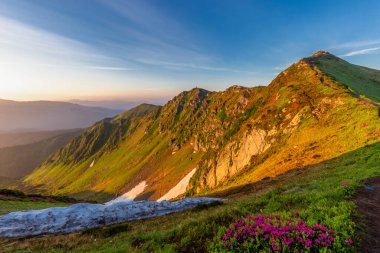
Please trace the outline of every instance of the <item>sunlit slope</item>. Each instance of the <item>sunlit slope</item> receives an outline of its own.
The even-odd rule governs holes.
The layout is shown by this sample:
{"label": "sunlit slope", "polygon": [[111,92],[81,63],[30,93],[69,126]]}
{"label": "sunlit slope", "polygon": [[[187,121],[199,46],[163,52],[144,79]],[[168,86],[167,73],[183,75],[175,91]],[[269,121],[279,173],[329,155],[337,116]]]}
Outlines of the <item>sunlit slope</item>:
{"label": "sunlit slope", "polygon": [[[371,195],[363,186],[363,181],[367,178],[380,177],[380,170],[378,163],[380,156],[380,142],[353,151],[315,165],[308,166],[303,169],[290,171],[275,178],[215,193],[215,197],[220,197],[230,199],[222,205],[216,206],[206,206],[166,216],[132,222],[69,234],[60,234],[26,238],[22,240],[16,239],[0,239],[0,243],[6,252],[57,252],[58,247],[62,252],[107,252],[111,249],[116,252],[164,252],[170,250],[174,252],[207,252],[212,241],[220,240],[220,229],[230,225],[233,220],[238,217],[261,215],[286,215],[293,218],[295,212],[307,215],[305,221],[312,225],[316,222],[324,224],[340,235],[335,245],[345,245],[343,241],[350,237],[358,243],[362,224],[358,225],[358,217],[357,206],[352,202],[352,197],[358,187]],[[12,206],[12,210],[22,210],[30,207],[26,201],[16,206]],[[348,187],[342,187],[342,182],[350,183]]]}
{"label": "sunlit slope", "polygon": [[[380,93],[373,84],[372,79],[367,76],[367,72],[361,72],[362,67],[350,65],[352,69],[356,67],[357,71],[351,69],[353,74],[352,82],[346,83],[337,80],[341,77],[332,75],[334,68],[334,63],[341,60],[324,52],[320,52],[310,57],[305,59],[290,67],[282,73],[267,88],[280,91],[272,96],[272,103],[277,109],[272,109],[271,120],[286,117],[298,106],[296,115],[288,126],[274,123],[273,146],[258,156],[253,157],[249,166],[235,177],[226,180],[223,184],[219,184],[218,189],[224,189],[278,175],[295,168],[301,168],[311,164],[315,164],[335,157],[339,155],[380,141],[380,124],[379,109],[374,100],[366,99],[358,99],[352,90],[359,93],[362,87],[372,87],[371,92],[366,93],[366,97],[378,97]],[[314,62],[322,62],[330,68],[329,76],[317,66]],[[207,188],[205,192],[216,190]],[[294,129],[289,132],[289,126]],[[338,63],[337,69],[342,68]]]}
{"label": "sunlit slope", "polygon": [[372,69],[365,67],[352,64],[326,52],[319,52],[313,56],[307,59],[310,64],[316,66],[327,75],[331,77],[340,82],[351,89],[355,94],[369,98],[378,103],[380,103],[380,71],[378,70]]}
{"label": "sunlit slope", "polygon": [[[334,64],[338,59],[325,52],[319,52],[312,56],[301,60],[284,71],[267,86],[250,88],[233,86],[222,92],[211,92],[197,88],[180,94],[161,107],[142,105],[112,119],[103,120],[90,128],[81,136],[53,156],[27,178],[25,182],[55,194],[73,194],[82,198],[94,195],[99,199],[108,199],[131,189],[142,181],[146,181],[148,186],[139,198],[157,199],[165,194],[193,169],[197,169],[186,194],[202,194],[210,191],[274,176],[289,170],[321,162],[380,140],[380,123],[377,104],[372,99],[359,99],[352,91],[361,89],[345,83],[337,76],[333,76]],[[375,87],[366,72],[357,70],[352,80],[363,80],[360,84],[353,82],[358,87]],[[329,74],[318,66],[319,61],[329,66]],[[371,92],[372,97],[379,96],[376,87]],[[362,67],[351,65],[349,67],[362,69]]]}
{"label": "sunlit slope", "polygon": [[39,168],[24,180],[28,185],[39,186],[41,190],[56,194],[73,194],[81,198],[95,196],[99,200],[108,199],[117,194],[121,194],[131,189],[142,181],[147,181],[148,186],[146,190],[139,198],[146,198],[157,199],[165,194],[193,169],[197,167],[205,152],[205,147],[199,143],[206,142],[210,145],[217,146],[218,131],[222,133],[230,130],[235,121],[220,122],[223,116],[218,107],[223,104],[226,110],[237,120],[247,104],[254,103],[254,97],[260,93],[262,87],[253,88],[233,87],[223,93],[215,93],[200,89],[195,89],[180,94],[167,103],[163,108],[149,105],[142,105],[130,110],[111,119],[107,119],[99,122],[90,128],[64,148],[51,157]]}
{"label": "sunlit slope", "polygon": [[[195,166],[198,159],[198,154],[194,154],[192,147],[184,147],[174,155],[169,143],[170,137],[159,133],[157,117],[161,110],[159,106],[141,105],[112,119],[105,119],[87,130],[83,135],[75,139],[67,146],[54,155],[26,179],[27,183],[36,186],[40,186],[48,192],[59,194],[74,194],[79,197],[91,197],[96,196],[97,200],[102,200],[102,196],[107,199],[118,193],[122,193],[132,188],[142,180],[147,180],[150,189],[146,194],[146,198],[156,194],[156,198],[163,194]],[[160,187],[156,186],[159,182]]]}

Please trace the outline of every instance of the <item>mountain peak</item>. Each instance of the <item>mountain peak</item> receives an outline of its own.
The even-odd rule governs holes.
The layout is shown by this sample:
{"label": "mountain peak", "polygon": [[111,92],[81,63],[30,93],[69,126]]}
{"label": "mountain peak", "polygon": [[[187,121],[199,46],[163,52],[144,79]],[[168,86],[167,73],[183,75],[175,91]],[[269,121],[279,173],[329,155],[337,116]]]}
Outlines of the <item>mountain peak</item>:
{"label": "mountain peak", "polygon": [[339,61],[343,61],[343,60],[336,56],[326,51],[318,51],[310,56],[303,59],[301,60],[305,60],[308,63],[312,65],[314,65],[318,62],[323,61],[332,61],[334,62]]}
{"label": "mountain peak", "polygon": [[320,51],[307,58],[302,59],[301,63],[305,62],[311,66],[312,68],[316,67],[322,72],[328,76],[339,82],[350,89],[357,96],[364,96],[378,103],[380,102],[380,71],[352,64],[336,56],[325,51]]}
{"label": "mountain peak", "polygon": [[205,89],[201,88],[200,88],[196,86],[196,87],[191,89],[191,90],[188,91],[189,94],[194,94],[205,93],[209,93],[209,91]]}
{"label": "mountain peak", "polygon": [[301,62],[305,62],[310,65],[313,66],[318,65],[322,62],[331,62],[335,64],[338,62],[340,62],[345,61],[336,56],[326,51],[318,51],[310,56],[302,59]]}
{"label": "mountain peak", "polygon": [[317,52],[312,55],[311,57],[315,57],[326,56],[333,56],[332,54],[326,51],[321,50]]}

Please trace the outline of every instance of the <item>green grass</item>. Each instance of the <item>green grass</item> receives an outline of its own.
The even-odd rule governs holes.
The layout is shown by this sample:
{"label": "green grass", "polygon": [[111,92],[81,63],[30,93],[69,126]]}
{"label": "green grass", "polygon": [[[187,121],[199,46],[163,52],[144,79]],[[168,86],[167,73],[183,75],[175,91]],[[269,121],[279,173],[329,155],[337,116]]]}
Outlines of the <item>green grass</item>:
{"label": "green grass", "polygon": [[52,203],[44,201],[39,201],[19,200],[0,200],[0,215],[6,214],[6,213],[18,211],[33,210],[43,209],[45,208],[61,206],[66,206],[69,204],[59,203]]}
{"label": "green grass", "polygon": [[352,64],[345,61],[334,56],[330,55],[331,56],[316,57],[316,64],[321,70],[334,79],[342,83],[353,90],[356,94],[365,96],[369,98],[374,100],[375,102],[380,103],[380,71]]}
{"label": "green grass", "polygon": [[[335,243],[342,243],[347,237],[352,237],[358,246],[360,231],[356,222],[359,217],[352,196],[356,188],[361,185],[363,179],[380,176],[380,167],[378,163],[380,159],[380,143],[376,143],[342,155],[333,159],[298,170],[291,171],[274,178],[237,188],[232,188],[217,194],[219,196],[229,196],[229,200],[224,205],[206,206],[175,214],[142,221],[138,221],[66,235],[52,235],[15,241],[2,239],[0,242],[6,251],[31,252],[171,252],[200,252],[207,251],[219,231],[230,224],[232,220],[245,215],[270,214],[277,214],[290,215],[294,210],[309,215],[307,219],[309,223],[322,223],[335,230],[339,234]],[[349,182],[351,186],[345,187],[341,186],[341,182]],[[344,248],[339,252],[345,252]]]}

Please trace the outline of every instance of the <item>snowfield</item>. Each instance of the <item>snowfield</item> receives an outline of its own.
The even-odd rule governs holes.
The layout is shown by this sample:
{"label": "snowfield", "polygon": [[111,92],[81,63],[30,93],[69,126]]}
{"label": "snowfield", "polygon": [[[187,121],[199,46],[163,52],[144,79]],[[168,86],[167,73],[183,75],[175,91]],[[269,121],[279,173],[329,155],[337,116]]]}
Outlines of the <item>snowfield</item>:
{"label": "snowfield", "polygon": [[167,193],[165,195],[158,199],[158,201],[169,200],[177,197],[185,193],[188,185],[192,176],[195,174],[196,170],[196,168],[195,168],[189,173],[175,186]]}
{"label": "snowfield", "polygon": [[118,202],[106,205],[98,204],[81,203],[66,207],[57,207],[39,210],[15,212],[0,216],[0,237],[19,237],[52,233],[66,233],[118,223],[160,216],[189,209],[201,204],[207,204],[222,200],[215,198],[187,198],[174,202],[162,201],[158,202],[154,201],[136,201]]}
{"label": "snowfield", "polygon": [[144,191],[147,186],[146,181],[143,181],[137,185],[132,189],[126,193],[110,201],[105,203],[106,204],[112,204],[118,202],[128,201],[132,201],[139,195]]}

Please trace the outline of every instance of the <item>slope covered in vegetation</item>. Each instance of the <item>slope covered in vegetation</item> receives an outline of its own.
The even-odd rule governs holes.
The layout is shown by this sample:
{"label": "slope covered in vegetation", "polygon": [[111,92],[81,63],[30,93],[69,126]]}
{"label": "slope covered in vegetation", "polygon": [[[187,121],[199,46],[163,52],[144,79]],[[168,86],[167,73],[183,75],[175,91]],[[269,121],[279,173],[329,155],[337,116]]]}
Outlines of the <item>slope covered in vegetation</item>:
{"label": "slope covered in vegetation", "polygon": [[[146,180],[148,186],[138,199],[157,199],[164,195],[192,170],[197,168],[188,188],[188,195],[204,194],[275,176],[290,170],[326,161],[345,153],[380,141],[380,122],[377,103],[369,99],[358,99],[353,90],[361,94],[359,87],[372,87],[371,94],[377,96],[377,84],[362,67],[352,65],[325,52],[319,52],[312,56],[301,60],[282,72],[266,87],[247,88],[238,86],[233,86],[222,92],[211,92],[197,88],[180,94],[162,107],[142,105],[112,119],[107,119],[98,123],[53,156],[26,178],[25,184],[39,187],[43,190],[53,194],[68,194],[83,198],[92,196],[99,200],[106,200],[128,191],[141,182]],[[345,68],[354,68],[352,80],[347,83],[340,73],[334,73],[336,64],[338,69]],[[371,74],[377,72],[371,69]]]}
{"label": "slope covered in vegetation", "polygon": [[168,216],[147,220],[138,221],[65,235],[51,235],[32,238],[18,239],[0,239],[0,243],[3,247],[5,252],[42,252],[136,252],[204,252],[217,250],[227,227],[240,217],[260,215],[280,215],[293,220],[295,213],[301,217],[310,224],[323,224],[336,234],[333,244],[333,252],[357,252],[361,239],[365,232],[357,223],[360,217],[352,197],[357,187],[366,191],[371,185],[363,185],[363,180],[367,178],[379,177],[380,143],[376,143],[344,154],[333,159],[291,171],[276,177],[215,193],[214,196],[221,197],[228,199],[224,204],[216,206],[206,206]]}
{"label": "slope covered in vegetation", "polygon": [[340,82],[351,89],[354,93],[360,96],[364,96],[373,100],[378,103],[380,103],[380,71],[378,70],[351,64],[333,55],[326,52],[319,52],[312,57],[308,59],[309,64],[316,66],[329,76]]}

